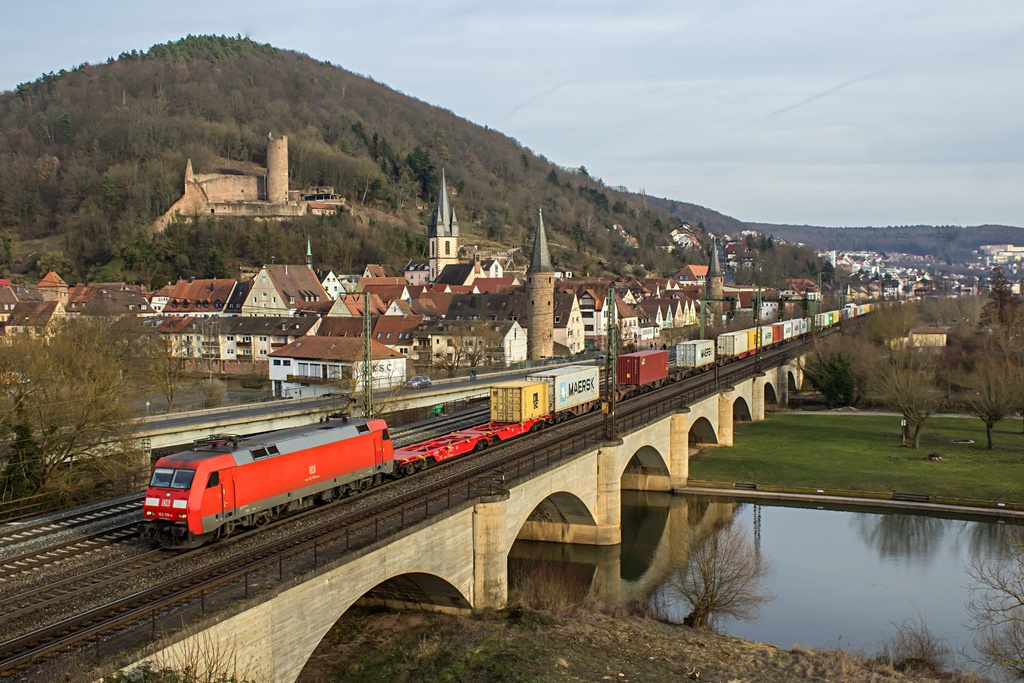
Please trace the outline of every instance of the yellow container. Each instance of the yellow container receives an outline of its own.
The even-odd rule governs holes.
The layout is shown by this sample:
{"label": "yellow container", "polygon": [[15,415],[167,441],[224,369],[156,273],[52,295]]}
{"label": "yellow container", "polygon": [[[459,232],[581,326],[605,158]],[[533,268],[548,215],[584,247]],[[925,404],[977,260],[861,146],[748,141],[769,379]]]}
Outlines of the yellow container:
{"label": "yellow container", "polygon": [[519,380],[498,384],[491,387],[490,396],[490,416],[492,422],[522,422],[549,414],[548,383],[524,380]]}
{"label": "yellow container", "polygon": [[747,334],[747,351],[754,351],[758,347],[757,340],[757,328],[745,330]]}

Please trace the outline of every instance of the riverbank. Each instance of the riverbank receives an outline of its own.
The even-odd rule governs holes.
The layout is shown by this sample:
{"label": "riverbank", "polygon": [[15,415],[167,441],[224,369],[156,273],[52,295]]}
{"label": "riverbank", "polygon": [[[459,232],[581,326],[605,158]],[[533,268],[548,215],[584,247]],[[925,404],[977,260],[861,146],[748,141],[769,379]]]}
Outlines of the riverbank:
{"label": "riverbank", "polygon": [[585,608],[559,613],[518,608],[466,617],[420,612],[399,612],[357,607],[349,610],[321,642],[298,679],[300,683],[377,680],[403,681],[628,681],[697,680],[707,683],[759,682],[770,683],[805,680],[979,683],[980,677],[955,673],[942,673],[920,668],[900,671],[894,665],[838,650],[820,651],[795,647],[791,650],[670,624],[627,613],[612,614]]}
{"label": "riverbank", "polygon": [[926,422],[919,450],[903,447],[900,423],[898,416],[832,411],[819,413],[771,413],[763,423],[735,423],[734,447],[708,447],[690,456],[690,476],[691,480],[732,483],[741,482],[773,487],[891,494],[897,492],[944,498],[1024,504],[1024,441],[1019,420],[996,423],[994,450],[986,450],[984,425],[978,418],[934,417]]}

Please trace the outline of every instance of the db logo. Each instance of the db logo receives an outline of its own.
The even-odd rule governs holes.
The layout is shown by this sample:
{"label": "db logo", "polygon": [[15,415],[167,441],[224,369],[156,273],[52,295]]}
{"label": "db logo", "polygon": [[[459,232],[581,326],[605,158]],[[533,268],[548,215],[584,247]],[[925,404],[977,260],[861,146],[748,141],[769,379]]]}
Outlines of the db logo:
{"label": "db logo", "polygon": [[169,499],[165,499],[161,501],[161,507],[170,507],[172,501]]}
{"label": "db logo", "polygon": [[310,465],[309,468],[309,474],[312,475],[316,474],[316,466],[314,465]]}

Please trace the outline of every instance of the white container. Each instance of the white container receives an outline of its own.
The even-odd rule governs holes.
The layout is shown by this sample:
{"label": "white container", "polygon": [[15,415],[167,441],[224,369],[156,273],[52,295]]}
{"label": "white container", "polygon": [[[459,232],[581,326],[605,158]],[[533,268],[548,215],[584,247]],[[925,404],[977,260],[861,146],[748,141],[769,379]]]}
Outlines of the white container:
{"label": "white container", "polygon": [[715,342],[711,340],[694,340],[677,344],[676,349],[676,366],[682,368],[690,368],[701,367],[713,363],[715,359]]}
{"label": "white container", "polygon": [[793,321],[783,321],[783,340],[787,340],[792,338],[794,334],[794,328]]}
{"label": "white container", "polygon": [[596,366],[567,366],[560,368],[542,371],[527,376],[528,381],[543,381],[549,384],[549,408],[552,413],[570,409],[581,404],[600,399],[600,369]]}
{"label": "white container", "polygon": [[716,349],[718,357],[731,357],[747,351],[747,330],[725,333],[718,336]]}

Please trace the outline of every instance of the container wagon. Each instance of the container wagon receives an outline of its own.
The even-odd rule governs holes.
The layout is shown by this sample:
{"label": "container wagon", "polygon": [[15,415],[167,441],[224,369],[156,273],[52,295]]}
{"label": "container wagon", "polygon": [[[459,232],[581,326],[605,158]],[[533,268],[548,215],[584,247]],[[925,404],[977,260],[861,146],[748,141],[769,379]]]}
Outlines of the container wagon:
{"label": "container wagon", "polygon": [[704,368],[713,365],[715,361],[715,342],[711,340],[695,340],[680,343],[676,345],[676,366],[680,368]]}
{"label": "container wagon", "polygon": [[548,386],[548,409],[550,422],[560,422],[573,416],[588,413],[600,404],[600,369],[595,366],[568,366],[562,368],[547,370],[528,375],[526,380],[536,382],[545,382]]}
{"label": "container wagon", "polygon": [[668,375],[668,353],[664,350],[649,350],[636,352],[619,356],[617,360],[617,384],[626,386],[656,385],[661,387]]}

